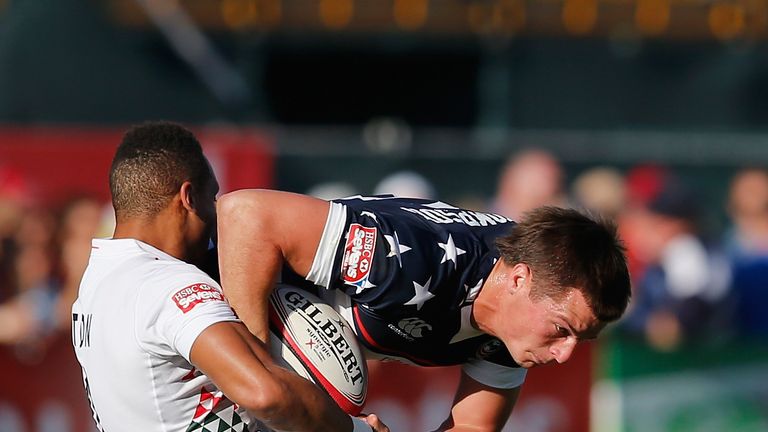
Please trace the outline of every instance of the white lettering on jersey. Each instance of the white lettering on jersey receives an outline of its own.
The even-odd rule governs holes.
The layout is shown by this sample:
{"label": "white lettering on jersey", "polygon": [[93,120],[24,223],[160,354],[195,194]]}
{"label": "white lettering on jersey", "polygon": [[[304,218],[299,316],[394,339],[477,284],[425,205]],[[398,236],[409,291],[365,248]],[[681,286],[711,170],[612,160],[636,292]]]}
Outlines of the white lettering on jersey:
{"label": "white lettering on jersey", "polygon": [[415,208],[401,207],[401,209],[421,216],[429,221],[440,224],[461,223],[470,226],[493,226],[502,223],[513,222],[512,220],[504,216],[498,214],[478,212],[466,210],[457,211],[450,211],[439,209],[419,209]]}

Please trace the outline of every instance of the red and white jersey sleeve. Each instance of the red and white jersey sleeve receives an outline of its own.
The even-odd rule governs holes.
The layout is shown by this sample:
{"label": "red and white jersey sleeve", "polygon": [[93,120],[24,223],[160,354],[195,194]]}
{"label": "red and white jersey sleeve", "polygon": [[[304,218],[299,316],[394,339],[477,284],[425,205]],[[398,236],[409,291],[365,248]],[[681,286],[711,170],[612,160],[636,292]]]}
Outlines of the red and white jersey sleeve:
{"label": "red and white jersey sleeve", "polygon": [[189,358],[193,342],[206,328],[215,323],[238,320],[224,297],[220,286],[202,271],[137,240],[121,239],[117,240],[94,240],[90,260],[81,284],[78,297],[72,308],[74,349],[83,370],[84,381],[97,426],[102,431],[255,431],[269,431],[226,397],[209,378],[195,369]]}
{"label": "red and white jersey sleeve", "polygon": [[172,272],[165,268],[155,270],[157,274],[152,277],[156,287],[141,289],[137,297],[136,324],[137,341],[144,350],[159,357],[181,356],[188,361],[192,345],[197,336],[207,327],[217,322],[238,320],[226,301],[219,285],[207,276],[195,268],[189,269],[190,265]]}

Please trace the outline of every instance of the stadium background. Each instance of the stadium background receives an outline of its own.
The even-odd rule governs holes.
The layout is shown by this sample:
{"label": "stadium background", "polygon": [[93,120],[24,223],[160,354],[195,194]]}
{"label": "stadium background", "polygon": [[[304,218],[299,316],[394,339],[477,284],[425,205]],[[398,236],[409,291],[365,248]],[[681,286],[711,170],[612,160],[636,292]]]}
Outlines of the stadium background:
{"label": "stadium background", "polygon": [[[700,201],[701,237],[720,238],[733,223],[726,210],[730,180],[743,167],[768,165],[768,3],[757,0],[71,0],[0,0],[0,215],[15,204],[24,214],[57,214],[77,197],[106,201],[106,174],[112,150],[126,126],[153,118],[183,122],[197,131],[222,181],[222,190],[259,186],[302,192],[373,192],[388,174],[408,170],[427,178],[438,198],[480,208],[493,204],[507,157],[533,147],[553,156],[564,172],[564,193],[584,173],[595,167],[610,167],[625,176],[642,166],[661,166],[693,185]],[[760,333],[723,326],[669,348],[650,345],[639,337],[612,330],[604,341],[580,349],[568,365],[533,370],[508,429],[526,431],[756,431],[768,429],[768,353],[764,323]],[[0,431],[87,431],[93,429],[64,324],[53,322],[50,302],[32,300],[31,314],[42,321],[21,337],[8,337],[0,350]],[[414,370],[397,364],[374,368],[370,406],[396,431],[422,431],[438,424],[449,405],[456,370]],[[14,280],[14,254],[1,253],[0,327],[12,328],[16,299],[30,298]],[[65,290],[54,282],[45,291],[54,296]],[[24,230],[0,232],[5,240]]]}

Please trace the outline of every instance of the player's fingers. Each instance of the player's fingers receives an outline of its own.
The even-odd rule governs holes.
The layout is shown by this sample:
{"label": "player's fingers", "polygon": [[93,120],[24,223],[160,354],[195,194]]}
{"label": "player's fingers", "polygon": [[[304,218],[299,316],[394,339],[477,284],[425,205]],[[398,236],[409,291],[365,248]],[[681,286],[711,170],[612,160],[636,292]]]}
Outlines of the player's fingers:
{"label": "player's fingers", "polygon": [[373,428],[375,432],[389,432],[389,428],[380,420],[376,414],[369,414],[365,416],[365,421]]}

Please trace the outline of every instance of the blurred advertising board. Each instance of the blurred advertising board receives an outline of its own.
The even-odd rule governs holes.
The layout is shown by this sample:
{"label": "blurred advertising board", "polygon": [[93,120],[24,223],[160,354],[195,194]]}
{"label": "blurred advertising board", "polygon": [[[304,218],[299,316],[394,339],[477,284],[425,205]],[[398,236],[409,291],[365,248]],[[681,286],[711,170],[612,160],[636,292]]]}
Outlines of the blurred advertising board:
{"label": "blurred advertising board", "polygon": [[84,432],[96,430],[86,398],[79,366],[75,358],[70,339],[64,335],[32,345],[9,347],[0,346],[0,368],[2,375],[0,382],[0,432]]}
{"label": "blurred advertising board", "polygon": [[[34,127],[0,127],[0,182],[9,177],[11,182],[20,183],[13,186],[37,202],[56,205],[74,195],[90,195],[106,202],[109,198],[108,177],[110,162],[126,128]],[[222,192],[248,187],[267,187],[272,186],[274,150],[271,137],[260,131],[250,129],[218,127],[191,128],[196,134],[217,174]]]}
{"label": "blurred advertising board", "polygon": [[[81,375],[67,336],[61,335],[37,346],[21,347],[0,347],[0,369],[3,375],[0,381],[0,432],[82,432],[95,430],[81,380]],[[365,411],[378,413],[395,432],[408,432],[434,430],[447,416],[458,379],[459,368],[418,368],[396,363],[371,364],[371,382],[368,402]],[[503,431],[550,432],[586,432],[588,428],[591,354],[589,349],[581,348],[566,365],[544,366],[530,371],[520,399],[510,421]]]}
{"label": "blurred advertising board", "polygon": [[[569,361],[561,365],[552,364],[530,369],[520,397],[510,419],[503,432],[523,431],[530,432],[585,432],[589,431],[590,393],[592,378],[592,345],[582,345],[577,348]],[[432,431],[446,419],[450,409],[460,373],[459,367],[422,368],[390,362],[374,364],[370,362],[370,379],[369,398],[364,411],[377,413],[386,422],[392,431]]]}
{"label": "blurred advertising board", "polygon": [[695,432],[705,431],[753,432],[768,430],[768,347],[764,341],[735,341],[686,346],[673,352],[656,352],[639,341],[624,340],[605,345],[601,355],[606,375],[597,382],[593,390],[593,432]]}

